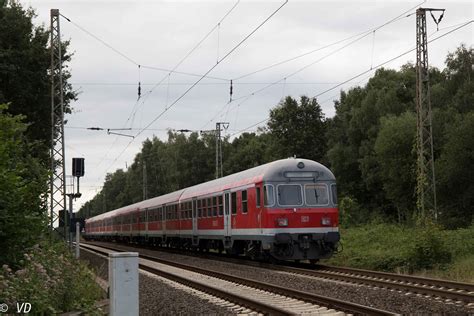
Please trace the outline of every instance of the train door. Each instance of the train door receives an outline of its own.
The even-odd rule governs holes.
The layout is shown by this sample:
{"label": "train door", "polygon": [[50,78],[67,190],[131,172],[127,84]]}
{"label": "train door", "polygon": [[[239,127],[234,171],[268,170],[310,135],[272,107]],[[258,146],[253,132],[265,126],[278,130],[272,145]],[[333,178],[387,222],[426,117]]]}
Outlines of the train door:
{"label": "train door", "polygon": [[197,236],[198,234],[198,219],[197,202],[197,198],[193,198],[192,203],[192,232],[193,236]]}
{"label": "train door", "polygon": [[230,207],[231,203],[230,198],[231,196],[230,191],[225,191],[224,194],[224,235],[227,236],[231,236],[231,212]]}
{"label": "train door", "polygon": [[162,233],[164,237],[166,234],[166,230],[167,212],[167,208],[166,204],[163,204],[162,211]]}

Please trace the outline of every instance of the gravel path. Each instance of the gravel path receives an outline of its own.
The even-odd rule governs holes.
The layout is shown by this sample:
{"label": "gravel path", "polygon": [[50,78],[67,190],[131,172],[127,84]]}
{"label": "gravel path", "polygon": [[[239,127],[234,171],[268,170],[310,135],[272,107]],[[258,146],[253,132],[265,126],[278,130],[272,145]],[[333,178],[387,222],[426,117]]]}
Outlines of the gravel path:
{"label": "gravel path", "polygon": [[[314,293],[360,304],[390,311],[397,313],[406,314],[422,313],[427,314],[451,314],[460,315],[474,313],[474,309],[469,309],[464,306],[459,306],[455,304],[446,304],[444,301],[427,298],[414,294],[400,293],[397,291],[378,288],[371,288],[366,286],[353,284],[337,281],[326,280],[308,276],[302,276],[284,272],[273,271],[262,268],[248,266],[170,253],[144,249],[139,252],[154,255],[164,259],[177,261],[199,267],[225,273],[300,290]],[[122,245],[113,245],[119,247],[127,247]]]}

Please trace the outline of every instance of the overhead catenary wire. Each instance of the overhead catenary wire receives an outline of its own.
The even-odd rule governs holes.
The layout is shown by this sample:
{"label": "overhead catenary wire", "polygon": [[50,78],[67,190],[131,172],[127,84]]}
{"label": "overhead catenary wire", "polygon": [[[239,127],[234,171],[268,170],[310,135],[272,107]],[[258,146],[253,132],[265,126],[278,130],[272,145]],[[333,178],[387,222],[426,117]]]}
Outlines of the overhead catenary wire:
{"label": "overhead catenary wire", "polygon": [[[324,46],[322,48],[313,50],[309,52],[263,68],[232,80],[237,80],[251,75],[274,67],[275,66],[285,63],[304,56],[321,49],[330,47],[348,40],[353,39],[352,41],[334,50],[313,62],[304,66],[281,79],[273,82],[246,95],[232,99],[230,103],[238,100],[245,99],[236,106],[237,109],[245,102],[255,95],[275,85],[279,84],[286,79],[295,75],[323,60],[361,40],[376,31],[384,27],[401,19],[407,18],[415,13],[408,13],[426,1],[426,0],[412,7],[386,22],[380,25],[363,32],[361,32],[343,39],[334,42]],[[225,109],[227,115],[230,110],[231,105],[228,103],[226,107],[217,112],[213,117],[202,126],[203,129],[210,123],[222,115]]]}
{"label": "overhead catenary wire", "polygon": [[217,64],[213,65],[209,70],[190,87],[176,99],[164,110],[159,114],[148,124],[135,135],[135,138],[131,139],[129,143],[125,147],[116,158],[112,164],[107,168],[106,173],[127,149],[136,138],[140,135],[154,123],[160,118],[176,104],[203,79],[223,61],[229,56],[249,38],[258,30],[288,3],[288,0],[285,0],[283,4],[282,4],[275,10],[263,21],[256,27],[246,36],[237,44],[224,55]]}
{"label": "overhead catenary wire", "polygon": [[[238,0],[226,13],[210,31],[196,44],[194,46],[169,72],[148,91],[147,92],[141,104],[140,104],[132,111],[131,115],[135,115],[135,113],[139,110],[141,106],[143,106],[149,97],[157,87],[159,87],[168,77],[168,83],[171,73],[179,73],[175,71],[202,43],[206,40],[225,19],[235,8],[240,2],[240,0]],[[192,74],[200,78],[204,77],[210,79],[224,80],[224,81],[228,82],[228,79],[221,78],[210,76],[204,75],[200,75]],[[167,109],[167,103],[164,108]],[[154,68],[153,66],[149,68]],[[169,90],[169,84],[168,87]]]}
{"label": "overhead catenary wire", "polygon": [[[175,70],[210,36],[215,29],[217,27],[215,26],[174,66],[171,70],[167,69],[143,65],[139,65],[137,62],[118,50],[113,47],[101,39],[77,24],[73,22],[69,19],[63,15],[63,17],[80,29],[84,31],[100,42],[114,51],[134,64],[143,68],[159,70],[169,72],[159,83],[155,84],[151,90],[146,93],[145,98],[143,98],[140,94],[140,98],[135,102],[131,112],[127,118],[125,125],[125,127],[130,120],[132,126],[134,119],[136,113],[140,107],[139,101],[141,101],[142,106],[154,89],[158,86],[168,77],[173,73],[180,74],[195,76],[201,76],[201,75],[184,72]],[[119,138],[118,134],[114,141],[106,153],[99,162],[96,167],[100,165],[108,155],[111,150],[115,145]],[[229,14],[233,11],[240,1],[238,0],[226,14],[220,19],[218,23],[222,23]],[[215,77],[207,77],[205,78],[228,81],[229,80],[221,78]],[[133,138],[126,147],[127,148],[133,142]],[[110,165],[106,170],[106,172],[110,169]],[[112,164],[116,162],[116,158]],[[120,157],[123,152],[119,155]]]}
{"label": "overhead catenary wire", "polygon": [[[177,66],[173,69],[170,69],[148,65],[144,65],[138,62],[134,59],[111,45],[104,40],[99,37],[64,15],[60,13],[60,16],[65,19],[80,30],[87,34],[117,54],[121,56],[128,61],[136,66],[140,66],[147,69],[156,70],[166,72],[170,72],[183,75],[192,76],[196,77],[201,76],[201,74],[189,73],[191,72],[176,71]],[[188,57],[192,54],[192,52],[198,47],[195,47],[178,63],[178,67]],[[212,77],[206,77],[210,79],[229,81],[225,78]],[[203,40],[198,43],[199,46],[210,34],[208,34]],[[216,28],[214,27],[210,33]],[[230,12],[225,15],[227,16]],[[239,0],[237,3],[241,1]],[[235,4],[233,8],[235,8]]]}
{"label": "overhead catenary wire", "polygon": [[386,22],[378,26],[371,28],[367,30],[334,42],[298,55],[278,62],[272,64],[246,74],[240,76],[232,79],[235,81],[242,79],[261,72],[281,65],[298,59],[309,55],[344,42],[367,33],[374,33],[378,30],[396,21],[410,16],[415,13],[406,14],[410,12],[414,9],[418,7],[422,4],[426,2],[426,0],[409,9],[403,12],[397,16]]}
{"label": "overhead catenary wire", "polygon": [[[329,89],[325,90],[324,91],[313,96],[314,99],[343,85],[357,78],[377,69],[389,63],[410,53],[416,50],[416,47],[406,51],[379,64],[375,66],[371,69],[366,70],[346,80],[341,83],[334,86]],[[429,44],[452,33],[473,23],[474,20],[470,20],[460,24],[452,30],[442,34],[428,41]],[[237,135],[261,124],[266,122],[270,119],[269,117],[240,130],[230,135],[230,137]]]}
{"label": "overhead catenary wire", "polygon": [[[239,47],[259,29],[279,11],[288,3],[288,0],[284,0],[286,1],[279,7],[269,16],[255,28],[236,45],[225,54],[218,63],[214,65],[199,79],[190,87],[183,93],[169,106],[151,121],[145,128],[147,128],[159,119],[165,113],[170,109],[186,95],[190,91],[208,74],[213,70]],[[135,136],[139,136],[141,134],[141,130],[140,132]]]}

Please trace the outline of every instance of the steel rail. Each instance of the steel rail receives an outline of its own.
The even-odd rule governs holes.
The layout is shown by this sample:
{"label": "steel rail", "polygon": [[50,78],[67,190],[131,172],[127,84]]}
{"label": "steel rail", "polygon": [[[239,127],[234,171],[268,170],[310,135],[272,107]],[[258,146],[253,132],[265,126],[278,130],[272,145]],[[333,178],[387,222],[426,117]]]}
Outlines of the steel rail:
{"label": "steel rail", "polygon": [[[246,265],[255,266],[263,268],[321,278],[379,287],[411,292],[413,293],[437,297],[459,301],[469,304],[474,302],[474,284],[427,278],[407,275],[351,268],[321,265],[302,267],[295,267],[287,265],[277,265],[241,259],[223,257],[216,254],[211,255],[207,254],[204,258],[210,258],[232,263]],[[203,257],[200,253],[199,256]]]}
{"label": "steel rail", "polygon": [[[267,315],[292,315],[284,310],[274,306],[267,304],[232,293],[226,291],[212,286],[203,284],[199,282],[180,276],[155,268],[149,266],[145,264],[139,263],[139,267],[140,269],[176,282],[190,287],[200,291],[223,299],[233,303]],[[103,255],[108,256],[108,252],[95,248],[100,246],[88,247],[81,243],[81,247],[90,251]],[[114,251],[116,249],[107,248]]]}
{"label": "steel rail", "polygon": [[[274,293],[330,308],[348,313],[367,315],[395,315],[395,313],[358,304],[327,297],[311,293],[283,287],[276,285],[261,282],[245,278],[238,277],[228,274],[209,270],[173,261],[163,259],[152,256],[139,253],[140,258],[180,268],[186,270],[210,276],[243,285]],[[101,245],[100,247],[116,251],[125,251],[125,250],[109,246],[105,246]]]}

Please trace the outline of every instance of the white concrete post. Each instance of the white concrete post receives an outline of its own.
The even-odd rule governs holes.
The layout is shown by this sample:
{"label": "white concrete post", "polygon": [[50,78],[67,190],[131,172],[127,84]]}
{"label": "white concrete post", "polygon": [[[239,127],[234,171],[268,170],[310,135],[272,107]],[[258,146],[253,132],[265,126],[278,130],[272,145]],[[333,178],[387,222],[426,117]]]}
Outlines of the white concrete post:
{"label": "white concrete post", "polygon": [[76,259],[78,259],[80,255],[80,223],[78,222],[76,222],[76,229],[75,246],[76,244],[75,255]]}
{"label": "white concrete post", "polygon": [[138,269],[138,253],[134,252],[124,252],[120,253],[109,253],[109,293],[110,295],[109,312],[111,316],[125,315],[130,316],[138,316],[139,312],[139,301],[138,284],[139,280]]}

